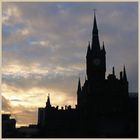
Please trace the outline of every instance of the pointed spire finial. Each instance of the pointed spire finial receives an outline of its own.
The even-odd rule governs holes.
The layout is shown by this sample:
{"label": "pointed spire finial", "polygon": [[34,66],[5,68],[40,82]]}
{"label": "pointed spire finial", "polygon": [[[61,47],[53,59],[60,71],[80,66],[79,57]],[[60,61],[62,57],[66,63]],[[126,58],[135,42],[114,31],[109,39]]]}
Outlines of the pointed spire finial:
{"label": "pointed spire finial", "polygon": [[124,64],[123,74],[123,78],[126,82],[127,80],[126,71],[125,66]]}
{"label": "pointed spire finial", "polygon": [[104,44],[104,40],[103,42],[102,50],[105,54],[106,53]]}
{"label": "pointed spire finial", "polygon": [[80,76],[79,77],[78,85],[77,94],[80,94],[81,92],[81,87]]}
{"label": "pointed spire finial", "polygon": [[48,92],[48,98],[46,103],[46,107],[51,107],[50,98],[50,94]]}
{"label": "pointed spire finial", "polygon": [[96,9],[92,9],[94,10],[94,23],[93,28],[93,32],[98,32],[97,24],[96,19]]}
{"label": "pointed spire finial", "polygon": [[125,69],[125,63],[124,65],[124,71]]}
{"label": "pointed spire finial", "polygon": [[90,40],[87,48],[87,56],[88,58],[88,54],[90,53]]}
{"label": "pointed spire finial", "polygon": [[80,76],[79,77],[79,81],[78,86],[80,86],[81,88]]}
{"label": "pointed spire finial", "polygon": [[100,51],[100,44],[98,34],[98,29],[96,19],[95,9],[94,11],[94,19],[93,23],[92,36],[92,42],[91,45],[92,43],[91,47],[92,46],[91,48],[94,53],[96,53]]}
{"label": "pointed spire finial", "polygon": [[112,69],[112,73],[115,77],[115,70],[114,65]]}
{"label": "pointed spire finial", "polygon": [[94,13],[94,16],[96,16],[96,8],[93,9]]}

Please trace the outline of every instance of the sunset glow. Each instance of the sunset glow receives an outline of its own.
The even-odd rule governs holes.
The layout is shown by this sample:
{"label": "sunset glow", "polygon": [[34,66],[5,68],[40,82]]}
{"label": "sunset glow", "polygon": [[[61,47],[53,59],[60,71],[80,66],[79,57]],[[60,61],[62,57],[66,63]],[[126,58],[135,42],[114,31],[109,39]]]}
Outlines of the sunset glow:
{"label": "sunset glow", "polygon": [[[48,94],[50,94],[51,104],[54,106],[60,106],[70,105],[74,108],[76,104],[76,94],[79,75],[83,84],[86,77],[85,69],[85,60],[88,43],[88,40],[90,40],[93,20],[93,7],[99,9],[97,12],[97,20],[99,15],[98,26],[101,31],[100,38],[104,41],[107,53],[107,65],[108,69],[106,74],[110,73],[113,65],[115,64],[116,71],[120,71],[123,66],[121,65],[125,63],[127,70],[128,80],[130,83],[130,92],[138,92],[138,57],[137,53],[138,39],[137,37],[138,33],[138,14],[137,12],[138,8],[136,3],[108,3],[106,6],[106,3],[68,3],[59,2],[50,3],[52,2],[41,3],[11,2],[3,2],[2,7],[2,42],[3,40],[2,49],[2,106],[3,112],[9,112],[17,119],[17,126],[26,125],[33,123],[37,123],[37,107],[45,107],[45,102],[46,104]],[[99,45],[103,45],[101,41]],[[119,73],[115,74],[119,76]]]}

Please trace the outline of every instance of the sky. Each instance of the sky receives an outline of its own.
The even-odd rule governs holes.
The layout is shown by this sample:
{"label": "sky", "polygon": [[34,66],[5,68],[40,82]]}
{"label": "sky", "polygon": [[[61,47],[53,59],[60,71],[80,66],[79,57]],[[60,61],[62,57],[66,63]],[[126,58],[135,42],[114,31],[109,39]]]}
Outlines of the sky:
{"label": "sky", "polygon": [[112,67],[114,66],[117,77],[119,78],[119,72],[123,69],[124,63],[126,67],[127,76],[129,83],[129,92],[138,92],[138,6],[137,2],[98,2],[85,2],[81,3],[77,2],[39,2],[35,3],[29,2],[3,2],[2,5],[2,105],[3,113],[11,113],[13,117],[17,120],[17,126],[26,125],[37,122],[37,107],[45,107],[48,94],[50,94],[51,104],[55,106],[57,105],[61,106],[68,105],[76,106],[76,94],[79,75],[83,85],[86,75],[86,54],[88,43],[91,39],[93,23],[93,9],[96,9],[96,17],[98,26],[99,36],[101,47],[104,40],[106,52],[106,59],[107,67],[106,78],[109,73],[112,73]]}

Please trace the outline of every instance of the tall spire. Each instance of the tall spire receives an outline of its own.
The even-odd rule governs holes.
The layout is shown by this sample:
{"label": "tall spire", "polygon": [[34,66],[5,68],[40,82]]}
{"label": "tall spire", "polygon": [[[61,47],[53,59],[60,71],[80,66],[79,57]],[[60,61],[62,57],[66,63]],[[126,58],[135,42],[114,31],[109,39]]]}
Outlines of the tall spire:
{"label": "tall spire", "polygon": [[93,23],[92,37],[92,49],[95,53],[96,52],[100,51],[100,46],[98,34],[98,30],[96,18],[95,9],[94,12],[94,23],[93,21],[94,25]]}
{"label": "tall spire", "polygon": [[77,93],[78,94],[82,93],[81,92],[81,87],[80,76],[79,78],[78,86]]}
{"label": "tall spire", "polygon": [[48,93],[48,98],[46,103],[46,107],[51,107],[50,99],[50,95]]}
{"label": "tall spire", "polygon": [[127,81],[126,70],[125,71],[125,66],[124,64],[123,75],[123,80]]}

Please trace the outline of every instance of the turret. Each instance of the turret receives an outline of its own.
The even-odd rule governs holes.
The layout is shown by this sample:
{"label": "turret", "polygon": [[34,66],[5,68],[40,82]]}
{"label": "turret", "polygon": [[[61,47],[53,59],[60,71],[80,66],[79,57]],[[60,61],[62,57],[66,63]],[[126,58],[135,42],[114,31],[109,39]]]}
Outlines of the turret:
{"label": "turret", "polygon": [[108,77],[109,80],[113,80],[116,79],[115,72],[115,68],[113,66],[112,70],[112,74],[109,74]]}
{"label": "turret", "polygon": [[112,73],[115,77],[115,68],[113,66],[112,71]]}
{"label": "turret", "polygon": [[49,108],[51,107],[50,99],[50,95],[48,93],[48,98],[46,103],[46,107]]}
{"label": "turret", "polygon": [[79,76],[78,88],[77,89],[77,93],[78,95],[81,94],[81,87],[80,78]]}
{"label": "turret", "polygon": [[122,70],[120,73],[120,80],[122,80]]}
{"label": "turret", "polygon": [[77,91],[77,107],[79,107],[81,103],[81,95],[82,89],[81,89],[80,76],[79,78]]}

